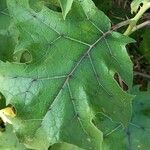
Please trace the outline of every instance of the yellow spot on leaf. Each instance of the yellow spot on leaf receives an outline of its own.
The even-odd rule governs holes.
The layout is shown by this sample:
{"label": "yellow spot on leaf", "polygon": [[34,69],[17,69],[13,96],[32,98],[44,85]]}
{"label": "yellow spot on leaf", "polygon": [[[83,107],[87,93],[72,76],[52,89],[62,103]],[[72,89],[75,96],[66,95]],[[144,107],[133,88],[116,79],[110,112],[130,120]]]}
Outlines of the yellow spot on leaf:
{"label": "yellow spot on leaf", "polygon": [[0,110],[0,118],[4,121],[2,122],[12,124],[11,120],[7,117],[15,117],[16,115],[15,109],[11,106],[10,107],[6,107],[6,108]]}

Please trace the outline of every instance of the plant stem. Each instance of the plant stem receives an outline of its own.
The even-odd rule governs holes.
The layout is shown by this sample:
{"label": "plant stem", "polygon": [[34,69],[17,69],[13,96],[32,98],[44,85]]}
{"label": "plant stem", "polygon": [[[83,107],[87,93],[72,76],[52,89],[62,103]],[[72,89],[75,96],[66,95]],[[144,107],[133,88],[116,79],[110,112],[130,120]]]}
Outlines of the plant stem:
{"label": "plant stem", "polygon": [[135,70],[134,75],[138,75],[143,77],[146,78],[150,79],[150,75],[144,73],[138,72],[137,73]]}
{"label": "plant stem", "polygon": [[150,20],[149,20],[147,21],[146,21],[136,26],[132,29],[132,33],[146,26],[149,26],[150,24]]}
{"label": "plant stem", "polygon": [[137,23],[142,16],[150,7],[150,2],[146,3],[143,3],[143,5],[140,9],[139,11],[134,18],[130,19],[130,23],[127,29],[124,33],[124,35],[129,35],[133,32],[133,28],[135,28]]}
{"label": "plant stem", "polygon": [[113,26],[112,26],[111,30],[114,31],[124,26],[129,25],[130,21],[131,20],[127,20],[123,21]]}

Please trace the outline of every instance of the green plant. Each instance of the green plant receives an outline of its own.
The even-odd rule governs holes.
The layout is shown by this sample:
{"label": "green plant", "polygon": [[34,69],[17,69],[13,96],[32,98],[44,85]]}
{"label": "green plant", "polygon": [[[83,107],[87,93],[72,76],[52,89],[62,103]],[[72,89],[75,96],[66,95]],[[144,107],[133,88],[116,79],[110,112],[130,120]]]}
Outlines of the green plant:
{"label": "green plant", "polygon": [[[1,0],[0,4],[0,55],[0,91],[2,95],[1,101],[2,101],[0,113],[1,117],[1,123],[11,123],[19,141],[13,133],[9,134],[14,137],[17,144],[16,150],[28,149],[43,150],[51,149],[54,150],[77,150],[81,149],[92,150],[116,150],[118,146],[120,150],[124,150],[127,148],[134,150],[140,145],[145,150],[148,146],[149,142],[136,143],[130,139],[130,134],[134,136],[134,130],[137,130],[136,126],[140,128],[143,127],[134,122],[136,119],[142,124],[138,114],[132,114],[132,101],[135,95],[140,95],[140,92],[132,93],[133,75],[133,65],[127,52],[125,46],[135,40],[125,36],[137,31],[137,23],[141,17],[150,6],[150,1],[132,1],[132,11],[136,12],[141,2],[143,5],[133,19],[129,19],[111,27],[111,23],[108,17],[101,11],[97,8],[92,0],[47,0],[43,1],[39,0]],[[115,31],[129,24],[129,28],[125,31],[124,35]],[[136,104],[133,104],[133,110],[141,110],[138,108],[139,98],[137,97]],[[150,122],[147,118],[148,114],[140,112],[141,117],[146,117],[148,124]],[[140,130],[136,132],[141,132],[148,140],[149,135]],[[101,7],[107,11],[111,8],[112,2],[109,8]],[[144,126],[145,131],[149,131],[148,127]],[[146,113],[149,108],[149,102],[146,108]],[[119,145],[113,144],[119,140]],[[8,132],[4,133],[10,138]],[[144,96],[144,99],[150,96]],[[19,142],[24,144],[20,146]],[[3,148],[6,145],[1,144]],[[7,144],[5,148],[9,148]],[[128,86],[128,93],[126,90]]]}

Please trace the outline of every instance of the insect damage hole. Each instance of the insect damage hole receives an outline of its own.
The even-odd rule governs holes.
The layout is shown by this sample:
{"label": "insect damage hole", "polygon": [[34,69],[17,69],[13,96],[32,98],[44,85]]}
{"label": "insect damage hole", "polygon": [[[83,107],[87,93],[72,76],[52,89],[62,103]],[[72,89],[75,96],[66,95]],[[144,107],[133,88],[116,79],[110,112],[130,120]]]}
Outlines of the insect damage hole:
{"label": "insect damage hole", "polygon": [[15,53],[13,57],[14,61],[20,63],[28,63],[32,62],[33,58],[32,59],[32,55],[29,50],[26,49]]}
{"label": "insect damage hole", "polygon": [[143,6],[143,3],[140,3],[138,8],[137,11],[138,13]]}
{"label": "insect damage hole", "polygon": [[116,80],[116,81],[121,88],[125,91],[129,90],[128,89],[128,87],[122,79],[120,75],[117,73],[115,73],[114,76],[114,80]]}

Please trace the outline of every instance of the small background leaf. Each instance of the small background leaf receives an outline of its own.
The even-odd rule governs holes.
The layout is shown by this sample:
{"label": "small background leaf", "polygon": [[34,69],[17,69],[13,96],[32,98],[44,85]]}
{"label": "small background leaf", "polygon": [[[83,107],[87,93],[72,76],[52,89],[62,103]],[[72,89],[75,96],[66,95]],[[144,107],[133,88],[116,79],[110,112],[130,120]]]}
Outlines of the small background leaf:
{"label": "small background leaf", "polygon": [[133,2],[131,4],[131,13],[135,12],[136,13],[137,12],[139,7],[140,7],[140,4],[144,4],[142,3],[149,4],[150,2],[150,0],[133,0]]}
{"label": "small background leaf", "polygon": [[150,63],[150,29],[149,28],[145,30],[142,36],[143,39],[140,45],[140,49],[139,47],[140,52],[144,57],[146,59],[147,63]]}

